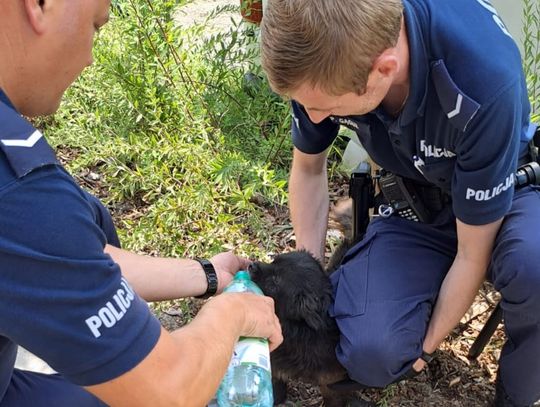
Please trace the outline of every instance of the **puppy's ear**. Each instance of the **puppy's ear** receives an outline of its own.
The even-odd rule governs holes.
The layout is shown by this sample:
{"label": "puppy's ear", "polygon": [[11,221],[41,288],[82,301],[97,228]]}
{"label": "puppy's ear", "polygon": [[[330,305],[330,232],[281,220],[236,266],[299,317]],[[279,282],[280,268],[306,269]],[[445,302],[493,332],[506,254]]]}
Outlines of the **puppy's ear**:
{"label": "puppy's ear", "polygon": [[297,318],[306,322],[308,326],[315,330],[319,330],[325,328],[325,320],[324,315],[327,311],[322,298],[314,295],[307,295],[303,293],[296,296],[295,300],[296,304]]}

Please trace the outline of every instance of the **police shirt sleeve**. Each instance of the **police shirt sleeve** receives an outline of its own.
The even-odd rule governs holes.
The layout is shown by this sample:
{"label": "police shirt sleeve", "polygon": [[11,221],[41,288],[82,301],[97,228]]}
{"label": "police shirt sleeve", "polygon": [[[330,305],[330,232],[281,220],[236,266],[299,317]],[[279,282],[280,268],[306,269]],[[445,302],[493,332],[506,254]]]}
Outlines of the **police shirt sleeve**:
{"label": "police shirt sleeve", "polygon": [[332,122],[330,118],[325,119],[319,123],[315,124],[309,118],[303,106],[295,101],[291,101],[292,111],[292,121],[291,125],[292,135],[292,139],[294,146],[304,153],[311,154],[317,154],[326,150],[334,142],[339,130],[339,125]]}
{"label": "police shirt sleeve", "polygon": [[106,242],[104,234],[95,222],[94,215],[84,194],[63,171],[55,167],[34,172],[0,192],[0,262],[1,266],[0,295],[0,333],[44,359],[57,371],[76,384],[91,385],[108,381],[132,369],[149,354],[157,342],[160,332],[159,322],[152,316],[145,301],[139,298],[122,275],[119,268],[103,250]]}
{"label": "police shirt sleeve", "polygon": [[493,222],[504,216],[510,208],[514,191],[514,175],[517,165],[517,159],[521,135],[527,123],[528,107],[523,105],[522,91],[518,80],[502,89],[480,108],[458,140],[456,167],[452,183],[452,194],[455,216],[466,224],[481,225]]}

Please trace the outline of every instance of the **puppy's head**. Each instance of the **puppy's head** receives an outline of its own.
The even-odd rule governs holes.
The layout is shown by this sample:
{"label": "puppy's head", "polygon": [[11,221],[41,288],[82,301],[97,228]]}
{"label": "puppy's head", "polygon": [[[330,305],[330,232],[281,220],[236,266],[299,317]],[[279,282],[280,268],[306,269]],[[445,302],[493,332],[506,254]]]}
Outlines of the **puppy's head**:
{"label": "puppy's head", "polygon": [[328,277],[319,263],[312,255],[305,251],[296,251],[276,256],[272,263],[254,262],[250,268],[251,278],[261,289],[266,295],[273,298],[276,306],[276,313],[283,325],[283,322],[305,323],[311,328],[316,330],[329,329],[329,320],[327,312],[332,296],[332,288]]}

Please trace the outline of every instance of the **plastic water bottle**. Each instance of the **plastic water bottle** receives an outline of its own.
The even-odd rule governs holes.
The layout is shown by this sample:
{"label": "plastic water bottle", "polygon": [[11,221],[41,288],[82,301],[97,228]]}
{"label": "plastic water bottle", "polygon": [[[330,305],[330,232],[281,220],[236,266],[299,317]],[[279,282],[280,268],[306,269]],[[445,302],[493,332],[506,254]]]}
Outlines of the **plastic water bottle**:
{"label": "plastic water bottle", "polygon": [[[217,393],[218,407],[273,407],[273,395],[268,342],[268,339],[241,337],[235,346],[233,356],[224,378],[221,383]],[[264,295],[259,288],[251,279],[247,271],[240,271],[235,276],[232,282],[225,288],[224,292],[251,292],[257,294]]]}

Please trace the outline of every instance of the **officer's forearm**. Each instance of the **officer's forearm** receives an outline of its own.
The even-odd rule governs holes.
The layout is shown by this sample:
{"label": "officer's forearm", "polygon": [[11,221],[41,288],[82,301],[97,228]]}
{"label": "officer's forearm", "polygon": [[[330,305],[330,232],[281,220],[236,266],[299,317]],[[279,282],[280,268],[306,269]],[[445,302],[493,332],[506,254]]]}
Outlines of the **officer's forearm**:
{"label": "officer's forearm", "polygon": [[159,301],[199,295],[205,292],[207,285],[207,280],[200,264],[194,260],[152,257],[140,255],[108,245],[105,250],[121,268],[123,274],[138,294],[147,301]]}
{"label": "officer's forearm", "polygon": [[435,351],[444,339],[457,324],[470,307],[485,277],[486,268],[475,264],[467,264],[457,256],[445,279],[440,290],[437,302],[432,315],[424,343],[423,349],[429,353]]}
{"label": "officer's forearm", "polygon": [[197,407],[205,405],[213,396],[229,362],[234,344],[242,332],[242,321],[240,317],[242,306],[234,307],[236,303],[221,301],[220,306],[214,306],[208,313],[205,306],[191,323],[171,333],[162,330],[160,339],[149,355],[133,369],[117,378],[98,385],[86,388],[111,406],[160,406]]}
{"label": "officer's forearm", "polygon": [[325,158],[320,158],[325,161],[319,172],[314,172],[306,169],[296,153],[291,172],[289,183],[289,203],[292,222],[296,238],[296,248],[306,250],[322,261],[324,257],[325,238],[327,229],[329,201],[328,194],[328,185]]}
{"label": "officer's forearm", "polygon": [[487,225],[477,226],[466,225],[457,220],[458,249],[456,257],[442,285],[439,295],[428,329],[424,343],[424,350],[429,353],[433,352],[460,320],[471,305],[484,279],[490,259],[495,238],[502,222],[502,219]]}

